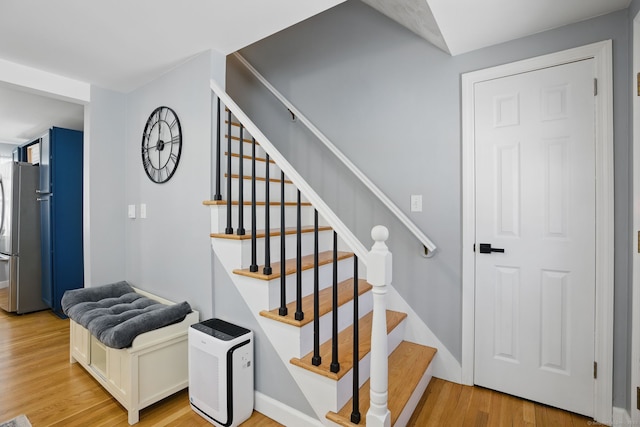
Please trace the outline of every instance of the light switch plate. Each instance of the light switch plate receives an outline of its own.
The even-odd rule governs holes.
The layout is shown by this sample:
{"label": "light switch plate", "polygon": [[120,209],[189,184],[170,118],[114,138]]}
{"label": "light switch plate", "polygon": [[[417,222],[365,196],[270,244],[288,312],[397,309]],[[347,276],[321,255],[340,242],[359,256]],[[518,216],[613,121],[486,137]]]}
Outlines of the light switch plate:
{"label": "light switch plate", "polygon": [[146,204],[140,204],[140,218],[147,218],[147,209]]}
{"label": "light switch plate", "polygon": [[133,219],[137,218],[136,217],[136,206],[134,205],[128,205],[128,218]]}
{"label": "light switch plate", "polygon": [[411,195],[411,211],[414,212],[421,212],[422,210],[422,195]]}

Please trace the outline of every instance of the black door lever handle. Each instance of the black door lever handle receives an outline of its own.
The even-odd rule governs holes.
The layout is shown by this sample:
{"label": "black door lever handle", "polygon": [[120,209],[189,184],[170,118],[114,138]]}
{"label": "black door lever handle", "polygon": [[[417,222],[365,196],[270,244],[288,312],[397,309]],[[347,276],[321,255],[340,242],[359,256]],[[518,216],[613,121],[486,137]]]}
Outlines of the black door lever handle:
{"label": "black door lever handle", "polygon": [[506,251],[502,248],[492,248],[491,244],[484,243],[480,243],[479,246],[479,252],[482,253],[488,254],[494,252],[503,253]]}

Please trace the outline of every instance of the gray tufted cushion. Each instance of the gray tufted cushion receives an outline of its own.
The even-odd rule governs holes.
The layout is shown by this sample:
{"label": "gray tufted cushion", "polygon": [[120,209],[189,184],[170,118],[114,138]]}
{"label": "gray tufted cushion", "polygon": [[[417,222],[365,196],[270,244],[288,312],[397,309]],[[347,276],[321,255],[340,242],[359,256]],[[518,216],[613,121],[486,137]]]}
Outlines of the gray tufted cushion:
{"label": "gray tufted cushion", "polygon": [[181,321],[192,311],[187,301],[172,305],[166,305],[136,293],[131,286],[124,282],[118,282],[113,284],[90,288],[76,289],[65,292],[62,299],[62,306],[66,315],[90,331],[93,336],[106,345],[113,348],[122,348],[129,347],[137,335]]}

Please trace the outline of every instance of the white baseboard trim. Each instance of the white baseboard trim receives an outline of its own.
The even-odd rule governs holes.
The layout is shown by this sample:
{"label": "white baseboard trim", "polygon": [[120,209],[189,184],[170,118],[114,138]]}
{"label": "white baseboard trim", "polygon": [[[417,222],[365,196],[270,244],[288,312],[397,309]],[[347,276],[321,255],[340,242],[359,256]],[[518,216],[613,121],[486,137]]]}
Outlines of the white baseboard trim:
{"label": "white baseboard trim", "polygon": [[254,390],[254,408],[255,410],[285,426],[298,426],[323,427],[323,424],[318,420],[266,395]]}
{"label": "white baseboard trim", "polygon": [[628,412],[623,408],[613,407],[613,413],[612,426],[620,426],[618,427],[627,426],[631,426],[632,424],[631,418]]}

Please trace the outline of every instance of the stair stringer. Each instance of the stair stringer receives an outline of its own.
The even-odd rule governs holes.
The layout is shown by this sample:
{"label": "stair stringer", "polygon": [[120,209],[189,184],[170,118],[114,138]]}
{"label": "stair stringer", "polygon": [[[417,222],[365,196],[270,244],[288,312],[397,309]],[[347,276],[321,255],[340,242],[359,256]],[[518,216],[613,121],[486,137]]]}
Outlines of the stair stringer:
{"label": "stair stringer", "polygon": [[[238,275],[233,272],[242,256],[242,245],[239,241],[220,239],[212,239],[212,248],[258,323],[292,376],[304,394],[319,420],[323,425],[335,425],[324,416],[330,411],[338,411],[351,398],[352,380],[352,371],[347,372],[338,382],[289,363],[292,357],[302,357],[300,332],[295,332],[296,328],[286,324],[269,319],[259,315],[260,311],[264,310],[269,299],[269,287],[268,282]],[[404,319],[388,336],[388,354],[392,352],[405,337]],[[360,360],[360,387],[364,384],[369,377],[370,363],[370,353]]]}
{"label": "stair stringer", "polygon": [[387,285],[387,309],[402,312],[407,314],[406,323],[406,331],[405,340],[438,349],[438,350],[429,369],[433,369],[433,376],[452,382],[462,384],[462,368],[460,363],[440,340],[392,285]]}
{"label": "stair stringer", "polygon": [[[281,359],[307,399],[320,421],[328,425],[334,425],[331,421],[326,420],[325,415],[328,411],[336,411],[343,407],[345,396],[339,396],[340,387],[336,387],[335,381],[324,378],[320,380],[318,375],[293,365],[289,362],[292,357],[301,357],[305,354],[306,346],[303,342],[304,338],[291,332],[296,329],[289,325],[271,320],[259,315],[260,311],[267,309],[273,303],[274,297],[267,282],[262,283],[258,280],[233,274],[233,270],[238,266],[239,260],[246,259],[246,244],[240,241],[221,239],[212,239],[212,248],[270,341]],[[406,405],[408,416],[410,417],[432,376],[461,383],[461,368],[460,364],[419,317],[392,285],[387,285],[387,309],[408,313],[404,323],[402,339],[440,349],[415,392],[411,402]],[[369,355],[361,362],[361,372],[367,372],[366,376],[361,373],[360,386],[368,379],[369,365]],[[351,371],[340,380],[351,384],[352,379]],[[227,208],[220,206],[212,206],[211,211],[223,211]],[[397,346],[390,343],[389,348],[390,353]],[[405,417],[404,412],[401,418]]]}

